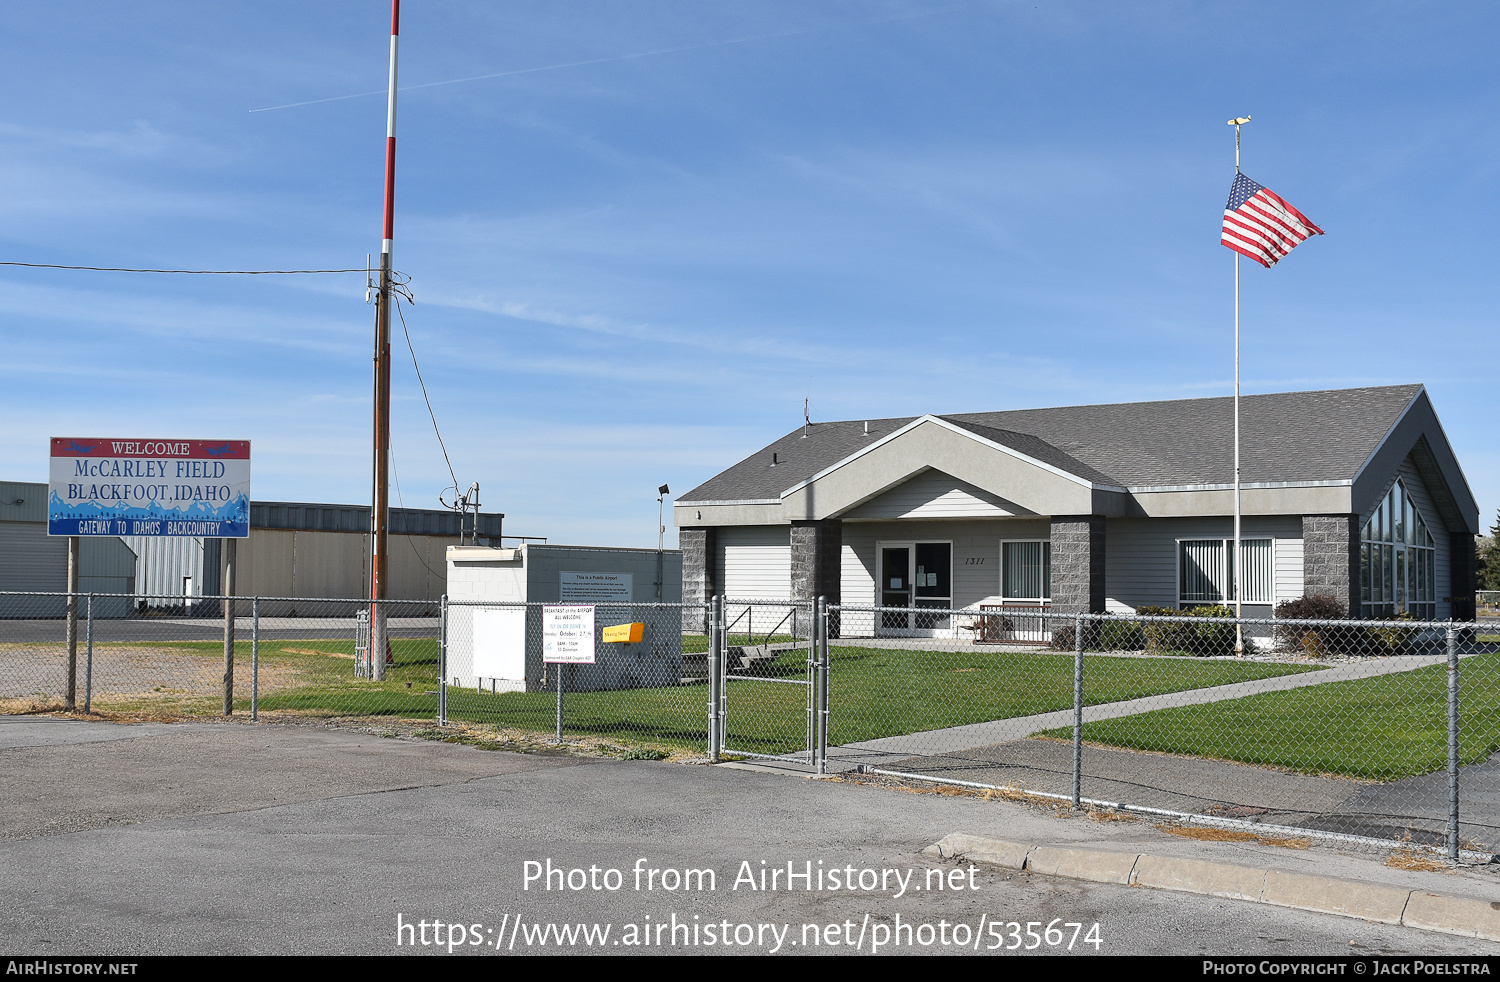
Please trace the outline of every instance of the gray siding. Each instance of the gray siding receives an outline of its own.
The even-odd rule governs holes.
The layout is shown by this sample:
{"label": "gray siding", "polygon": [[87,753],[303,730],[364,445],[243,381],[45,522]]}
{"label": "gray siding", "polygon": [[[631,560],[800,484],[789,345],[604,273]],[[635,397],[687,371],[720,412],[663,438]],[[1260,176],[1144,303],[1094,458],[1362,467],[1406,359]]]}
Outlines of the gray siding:
{"label": "gray siding", "polygon": [[845,521],[843,528],[842,585],[843,603],[853,605],[872,605],[876,604],[875,581],[879,542],[952,542],[953,607],[960,608],[983,603],[999,603],[1001,539],[1023,539],[1048,540],[1051,528],[1047,519],[1017,518],[998,520],[870,522]]}
{"label": "gray siding", "polygon": [[[68,538],[64,536],[48,536],[46,522],[0,521],[0,591],[66,592],[67,586],[67,560]],[[133,592],[136,558],[134,553],[117,537],[80,537],[79,593],[128,594]],[[0,616],[18,616],[23,612],[18,605],[25,603],[28,616],[61,616],[66,603],[58,597],[54,600],[0,600]],[[95,612],[96,617],[123,617],[129,608],[129,599],[96,601]]]}
{"label": "gray siding", "polygon": [[[1193,519],[1108,519],[1106,533],[1106,581],[1107,609],[1122,612],[1143,605],[1176,606],[1178,602],[1177,563],[1177,540],[1187,538],[1229,538],[1234,534],[1232,517]],[[1242,518],[1242,538],[1273,538],[1275,602],[1301,596],[1301,520],[1299,516]],[[1270,616],[1270,605],[1245,605],[1246,616]]]}
{"label": "gray siding", "polygon": [[204,556],[203,539],[195,538],[135,536],[122,539],[138,556],[136,571],[136,594],[152,598],[147,601],[149,606],[175,606],[184,592],[184,579],[191,576],[193,595],[204,594]]}
{"label": "gray siding", "polygon": [[48,485],[40,483],[18,482],[0,482],[0,521],[27,522],[45,522],[47,518],[46,496]]}
{"label": "gray siding", "polygon": [[1008,517],[1017,514],[1017,509],[997,496],[939,470],[928,470],[843,515],[845,521],[884,519],[931,519]]}

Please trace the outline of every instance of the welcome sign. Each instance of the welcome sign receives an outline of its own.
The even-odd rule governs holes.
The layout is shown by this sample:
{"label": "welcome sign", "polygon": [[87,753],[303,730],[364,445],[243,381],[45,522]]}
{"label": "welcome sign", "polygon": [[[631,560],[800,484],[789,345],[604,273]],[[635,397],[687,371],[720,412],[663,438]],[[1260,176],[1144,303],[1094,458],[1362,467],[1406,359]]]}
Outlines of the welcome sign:
{"label": "welcome sign", "polygon": [[48,535],[127,535],[241,538],[249,536],[250,470],[250,442],[171,439],[52,438],[51,443],[48,506]]}

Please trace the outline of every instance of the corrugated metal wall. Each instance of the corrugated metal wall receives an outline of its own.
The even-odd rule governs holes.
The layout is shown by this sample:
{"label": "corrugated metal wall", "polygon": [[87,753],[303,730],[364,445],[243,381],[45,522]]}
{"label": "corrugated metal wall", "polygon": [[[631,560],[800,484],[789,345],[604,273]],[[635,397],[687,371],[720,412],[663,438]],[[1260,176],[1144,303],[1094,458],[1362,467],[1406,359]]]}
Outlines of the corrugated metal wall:
{"label": "corrugated metal wall", "polygon": [[182,598],[190,585],[193,596],[205,593],[204,564],[204,539],[135,536],[122,538],[125,543],[137,556],[135,575],[137,595],[155,595],[159,598],[149,601],[151,606],[175,606],[180,600],[164,598]]}

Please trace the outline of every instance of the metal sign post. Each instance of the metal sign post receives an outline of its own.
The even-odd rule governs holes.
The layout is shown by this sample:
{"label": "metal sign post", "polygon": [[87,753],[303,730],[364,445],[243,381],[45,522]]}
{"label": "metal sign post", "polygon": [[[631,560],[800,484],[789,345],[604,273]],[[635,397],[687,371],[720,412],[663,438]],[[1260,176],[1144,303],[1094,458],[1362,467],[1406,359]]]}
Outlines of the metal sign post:
{"label": "metal sign post", "polygon": [[591,605],[548,605],[543,607],[543,662],[555,666],[555,685],[557,694],[556,743],[563,743],[564,697],[564,665],[595,664],[595,607]]}

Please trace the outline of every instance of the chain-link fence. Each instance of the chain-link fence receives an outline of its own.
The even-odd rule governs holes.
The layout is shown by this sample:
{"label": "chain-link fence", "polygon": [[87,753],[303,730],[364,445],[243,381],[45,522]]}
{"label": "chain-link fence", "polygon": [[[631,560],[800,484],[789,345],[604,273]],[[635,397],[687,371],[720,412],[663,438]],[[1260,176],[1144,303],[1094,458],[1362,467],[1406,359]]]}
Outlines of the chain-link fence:
{"label": "chain-link fence", "polygon": [[1500,847],[1500,736],[1500,630],[1478,622],[1241,620],[1220,616],[1067,615],[1036,607],[993,606],[961,611],[841,606],[829,609],[840,636],[829,640],[828,765],[1029,792],[1062,800],[1269,830],[1408,842],[1414,846],[1491,853]]}
{"label": "chain-link fence", "polygon": [[[440,720],[482,723],[501,728],[554,734],[559,741],[569,736],[593,737],[666,752],[683,751],[700,756],[706,752],[709,709],[709,634],[684,632],[682,625],[704,622],[707,605],[627,603],[564,604],[448,602],[446,648],[442,674],[444,700]],[[579,623],[589,641],[566,651],[570,638],[555,638],[559,618],[582,609],[592,623]],[[588,660],[579,661],[580,650],[589,652]]]}
{"label": "chain-link fence", "polygon": [[1038,607],[890,608],[718,599],[706,605],[595,603],[568,637],[558,605],[272,598],[175,598],[175,606],[117,595],[6,593],[0,595],[0,714],[76,710],[127,719],[168,719],[241,714],[470,724],[548,739],[589,739],[640,748],[643,753],[774,760],[818,770],[865,770],[1025,793],[1288,836],[1333,835],[1487,854],[1500,847],[1500,622],[1233,619],[1225,616],[1064,614]]}
{"label": "chain-link fence", "polygon": [[[682,631],[684,622],[708,623],[707,605],[602,603],[586,606],[592,617],[590,663],[554,663],[546,650],[548,605],[290,598],[152,597],[84,594],[0,593],[0,714],[73,710],[122,719],[172,719],[226,715],[403,720],[429,724],[464,723],[545,738],[582,737],[643,748],[647,755],[702,754],[708,749],[710,633]],[[779,634],[754,639],[775,649]],[[740,635],[738,652],[751,640]]]}
{"label": "chain-link fence", "polygon": [[[363,716],[433,720],[436,716],[442,604],[428,601],[382,601],[376,608],[383,616],[387,645],[382,665],[371,657],[367,639],[370,601],[293,598],[153,597],[93,594],[0,593],[0,713],[75,710],[131,719],[166,719],[243,713],[257,716],[267,713],[321,717]],[[362,646],[360,624],[367,625]]]}

